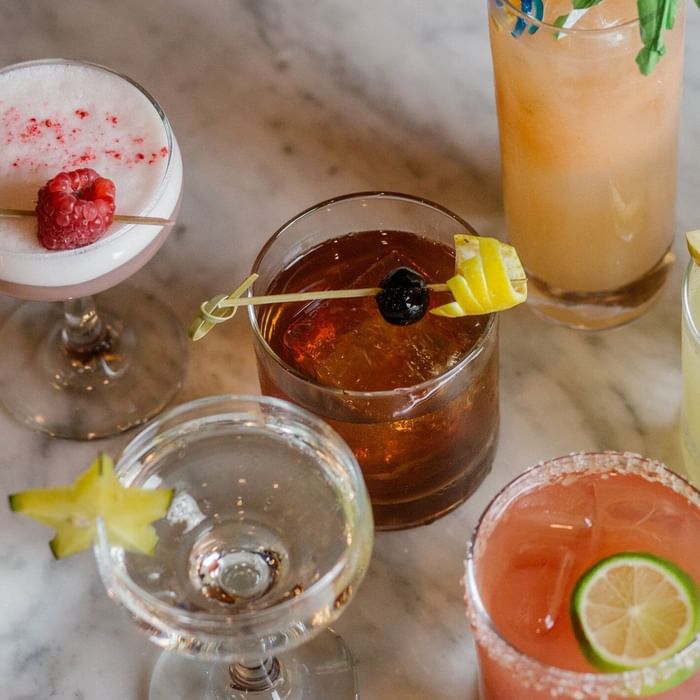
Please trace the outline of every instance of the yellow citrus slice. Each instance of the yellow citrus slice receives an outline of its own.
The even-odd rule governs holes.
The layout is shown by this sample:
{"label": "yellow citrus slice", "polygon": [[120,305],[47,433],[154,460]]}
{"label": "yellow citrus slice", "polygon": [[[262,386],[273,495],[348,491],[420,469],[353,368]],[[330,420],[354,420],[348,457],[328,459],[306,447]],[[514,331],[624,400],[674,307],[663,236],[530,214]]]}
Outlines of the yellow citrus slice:
{"label": "yellow citrus slice", "polygon": [[700,229],[697,230],[686,232],[686,240],[688,249],[695,263],[700,265]]}
{"label": "yellow citrus slice", "polygon": [[447,281],[447,285],[454,298],[453,302],[432,309],[431,313],[441,316],[452,317],[488,313],[505,310],[525,301],[527,297],[527,285],[525,272],[514,248],[493,238],[467,235],[454,236],[456,256],[455,264],[456,275]]}
{"label": "yellow citrus slice", "polygon": [[647,553],[622,553],[603,559],[582,575],[572,592],[571,605],[572,623],[583,652],[594,665],[604,671],[621,671],[649,667],[672,655],[689,644],[698,631],[699,613],[698,590],[692,579],[672,562]]}
{"label": "yellow citrus slice", "polygon": [[10,508],[55,529],[56,534],[49,544],[54,556],[58,559],[66,557],[90,547],[94,541],[97,518],[102,520],[110,543],[132,551],[150,554],[154,551],[158,538],[151,523],[165,516],[173,497],[173,489],[149,489],[129,488],[123,487],[114,473],[112,458],[101,452],[87,471],[80,475],[72,485],[61,487],[24,491],[9,496]]}

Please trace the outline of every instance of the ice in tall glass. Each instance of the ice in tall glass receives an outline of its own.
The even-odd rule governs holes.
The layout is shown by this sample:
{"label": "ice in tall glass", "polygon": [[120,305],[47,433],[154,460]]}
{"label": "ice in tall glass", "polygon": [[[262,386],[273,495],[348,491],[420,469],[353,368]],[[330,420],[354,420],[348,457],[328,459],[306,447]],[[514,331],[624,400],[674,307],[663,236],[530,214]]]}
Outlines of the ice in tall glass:
{"label": "ice in tall glass", "polygon": [[[671,248],[674,232],[678,132],[683,53],[683,9],[672,30],[662,34],[668,50],[650,75],[642,75],[635,59],[642,46],[636,0],[607,0],[587,10],[569,30],[554,27],[555,19],[572,11],[571,0],[545,0],[542,22],[523,14],[520,4],[509,0],[489,0],[489,22],[499,126],[505,214],[508,236],[518,250],[530,282],[529,302],[538,313],[558,322],[578,328],[606,328],[625,322],[644,312],[659,294],[673,258]],[[515,37],[518,22],[527,22],[527,29]]]}

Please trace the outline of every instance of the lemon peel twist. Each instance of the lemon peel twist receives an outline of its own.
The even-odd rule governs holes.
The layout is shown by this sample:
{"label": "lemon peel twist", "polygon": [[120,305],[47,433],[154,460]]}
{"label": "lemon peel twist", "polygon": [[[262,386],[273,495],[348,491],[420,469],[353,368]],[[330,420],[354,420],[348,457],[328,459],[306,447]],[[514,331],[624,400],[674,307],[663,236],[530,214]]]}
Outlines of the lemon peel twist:
{"label": "lemon peel twist", "polygon": [[503,311],[526,301],[527,297],[527,282],[525,272],[514,247],[492,238],[470,235],[455,235],[456,275],[447,280],[447,285],[455,300],[447,304],[434,308],[430,312],[436,315],[450,318]]}

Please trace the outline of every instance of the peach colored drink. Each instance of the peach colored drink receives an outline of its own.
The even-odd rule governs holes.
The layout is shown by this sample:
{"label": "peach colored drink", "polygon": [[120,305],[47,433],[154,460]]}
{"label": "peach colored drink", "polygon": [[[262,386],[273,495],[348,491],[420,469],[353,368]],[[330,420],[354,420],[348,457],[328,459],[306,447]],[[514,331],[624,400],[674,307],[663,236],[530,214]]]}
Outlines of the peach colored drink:
{"label": "peach colored drink", "polygon": [[700,493],[659,464],[630,455],[603,453],[565,457],[539,466],[515,480],[490,505],[476,530],[468,564],[468,603],[480,660],[480,700],[541,700],[552,697],[585,699],[636,697],[635,692],[644,688],[645,695],[665,700],[694,700],[700,696],[700,672],[666,691],[654,693],[652,689],[687,663],[700,664],[700,644],[698,640],[658,667],[624,674],[600,673],[583,657],[569,616],[569,601],[577,579],[589,568],[606,556],[624,552],[646,552],[671,560],[700,583],[700,559],[694,555],[700,536]]}
{"label": "peach colored drink", "polygon": [[683,15],[678,17],[674,31],[663,33],[668,50],[651,75],[642,75],[635,61],[641,43],[636,0],[606,0],[583,15],[571,30],[559,34],[551,25],[558,16],[571,12],[571,0],[545,0],[544,22],[532,24],[538,31],[514,37],[511,33],[516,19],[508,5],[490,0],[490,29],[499,123],[506,221],[510,240],[517,248],[530,278],[530,299],[535,310],[552,319],[575,327],[600,328],[616,325],[637,316],[652,303],[661,288],[672,259],[670,251],[674,233],[678,126],[683,53]]}

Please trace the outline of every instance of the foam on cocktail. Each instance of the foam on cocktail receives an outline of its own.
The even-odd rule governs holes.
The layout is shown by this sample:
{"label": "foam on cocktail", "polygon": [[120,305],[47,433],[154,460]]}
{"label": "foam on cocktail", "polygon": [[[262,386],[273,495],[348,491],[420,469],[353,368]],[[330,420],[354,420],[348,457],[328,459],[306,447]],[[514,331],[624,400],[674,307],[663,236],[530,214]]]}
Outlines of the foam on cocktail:
{"label": "foam on cocktail", "polygon": [[[17,65],[0,72],[0,136],[3,146],[0,152],[0,207],[33,209],[39,187],[59,172],[84,167],[92,168],[115,183],[117,212],[125,214],[169,217],[177,206],[182,177],[179,151],[160,112],[142,91],[125,78],[99,67],[60,61],[48,61]],[[82,250],[47,253],[36,238],[36,220],[0,218],[0,280],[10,284],[56,287],[81,284],[106,274],[132,260],[151,245],[162,231],[157,227],[129,226],[114,224],[102,240]]]}

